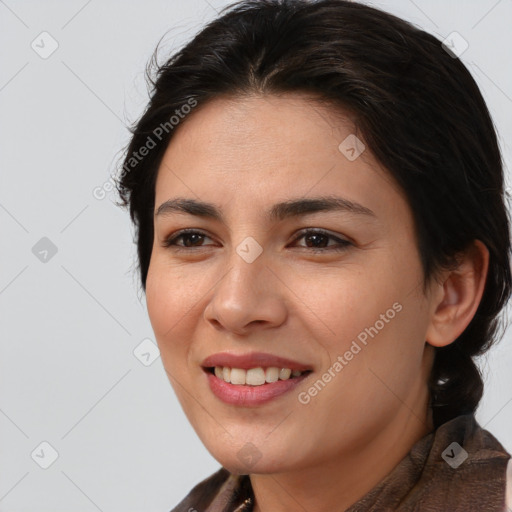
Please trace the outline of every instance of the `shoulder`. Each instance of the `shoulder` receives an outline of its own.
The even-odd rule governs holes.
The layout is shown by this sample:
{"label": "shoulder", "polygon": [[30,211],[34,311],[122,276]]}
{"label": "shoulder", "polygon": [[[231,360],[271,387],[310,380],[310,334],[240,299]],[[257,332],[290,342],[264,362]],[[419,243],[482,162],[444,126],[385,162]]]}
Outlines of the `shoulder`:
{"label": "shoulder", "polygon": [[208,506],[218,494],[230,478],[230,474],[225,468],[221,467],[218,471],[214,473],[196,485],[178,505],[170,511],[173,512],[191,512],[195,509],[200,510],[206,510]]}

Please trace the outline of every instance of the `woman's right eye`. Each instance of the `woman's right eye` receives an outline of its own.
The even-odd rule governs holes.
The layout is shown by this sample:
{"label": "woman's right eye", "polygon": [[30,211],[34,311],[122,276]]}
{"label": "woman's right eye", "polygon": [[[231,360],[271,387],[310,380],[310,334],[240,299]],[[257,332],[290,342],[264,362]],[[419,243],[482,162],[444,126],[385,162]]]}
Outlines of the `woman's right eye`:
{"label": "woman's right eye", "polygon": [[[174,251],[175,250],[184,250],[196,247],[200,248],[204,246],[195,244],[209,237],[205,234],[199,231],[193,230],[183,230],[175,234],[174,234],[163,241],[162,246],[166,248],[172,247]],[[183,239],[184,245],[179,244],[175,243],[180,239]]]}

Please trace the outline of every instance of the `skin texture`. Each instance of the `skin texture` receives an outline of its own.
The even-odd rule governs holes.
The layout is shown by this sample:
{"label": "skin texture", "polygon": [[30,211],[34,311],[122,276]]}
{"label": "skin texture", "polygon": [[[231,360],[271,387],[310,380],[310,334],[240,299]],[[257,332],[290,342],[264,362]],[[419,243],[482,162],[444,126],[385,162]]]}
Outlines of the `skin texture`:
{"label": "skin texture", "polygon": [[[457,271],[445,272],[422,293],[423,276],[410,209],[400,189],[367,149],[352,162],[337,147],[349,135],[356,132],[350,120],[301,94],[217,98],[200,106],[178,127],[162,161],[156,185],[155,211],[167,199],[182,197],[214,203],[223,212],[224,222],[181,213],[155,217],[155,236],[146,289],[147,307],[165,369],[188,419],[211,454],[232,473],[250,474],[258,512],[297,510],[343,510],[367,493],[406,455],[414,443],[433,429],[426,383],[433,359],[434,347],[452,343],[470,322],[481,298],[488,264],[488,251],[479,241],[465,254]],[[211,392],[201,362],[209,355],[226,351],[234,353],[267,352],[311,365],[314,372],[296,389],[256,408],[224,404]],[[269,222],[264,214],[273,204],[290,199],[334,195],[354,201],[374,211],[374,216],[334,211]],[[299,402],[298,393],[306,391],[349,349],[353,340],[397,303],[402,307],[307,405]],[[324,253],[314,252],[315,244],[297,233],[304,228],[322,229],[351,244],[336,252],[337,240],[321,237]],[[177,240],[183,251],[163,246],[165,239],[183,228],[194,228],[206,234],[202,239]],[[236,253],[237,246],[250,235],[264,250],[254,262],[248,263]],[[251,442],[260,457],[250,468],[237,452]]]}

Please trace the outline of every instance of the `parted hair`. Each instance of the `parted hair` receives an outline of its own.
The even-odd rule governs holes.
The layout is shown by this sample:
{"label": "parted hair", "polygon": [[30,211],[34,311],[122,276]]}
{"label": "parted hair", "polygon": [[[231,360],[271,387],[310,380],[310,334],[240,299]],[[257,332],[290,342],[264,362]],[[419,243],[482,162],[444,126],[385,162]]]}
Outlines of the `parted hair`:
{"label": "parted hair", "polygon": [[[447,347],[437,348],[428,386],[435,427],[459,415],[475,412],[483,393],[483,379],[474,358],[488,350],[502,335],[502,312],[511,292],[509,215],[506,207],[503,164],[495,128],[482,94],[467,68],[438,38],[391,14],[356,2],[340,0],[246,0],[228,6],[183,47],[159,64],[156,50],[146,69],[150,98],[144,113],[131,127],[131,137],[116,184],[121,201],[118,205],[128,209],[134,226],[141,286],[144,290],[152,250],[156,176],[164,153],[176,129],[170,129],[169,119],[192,101],[199,106],[221,95],[308,93],[341,114],[349,112],[365,144],[401,188],[412,212],[425,285],[441,270],[456,265],[456,257],[476,240],[482,241],[491,253],[484,293],[476,313],[463,333]],[[133,154],[147,143],[149,136],[155,146],[134,166]]]}

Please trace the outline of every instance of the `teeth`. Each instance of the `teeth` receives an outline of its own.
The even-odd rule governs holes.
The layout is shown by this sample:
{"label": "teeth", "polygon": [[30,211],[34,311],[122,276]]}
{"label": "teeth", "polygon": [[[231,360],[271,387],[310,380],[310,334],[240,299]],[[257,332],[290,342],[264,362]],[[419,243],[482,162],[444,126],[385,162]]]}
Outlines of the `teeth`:
{"label": "teeth", "polygon": [[260,367],[257,368],[253,368],[246,371],[245,384],[254,386],[258,386],[266,383],[265,377],[265,371]]}
{"label": "teeth", "polygon": [[288,368],[269,367],[265,369],[261,367],[252,368],[247,370],[243,369],[216,366],[214,369],[215,376],[220,379],[224,380],[226,382],[238,385],[242,385],[259,386],[268,383],[276,382],[279,380],[287,380],[292,377],[299,377],[303,372],[299,370],[292,370]]}
{"label": "teeth", "polygon": [[271,383],[278,381],[279,377],[279,369],[276,367],[269,367],[268,369],[267,367],[265,374],[265,378],[266,382]]}
{"label": "teeth", "polygon": [[245,385],[246,383],[246,374],[247,372],[245,370],[236,368],[232,368],[231,371],[231,382],[232,384],[241,385]]}
{"label": "teeth", "polygon": [[291,374],[291,370],[287,368],[282,368],[279,372],[279,378],[282,380],[286,380],[290,378]]}

